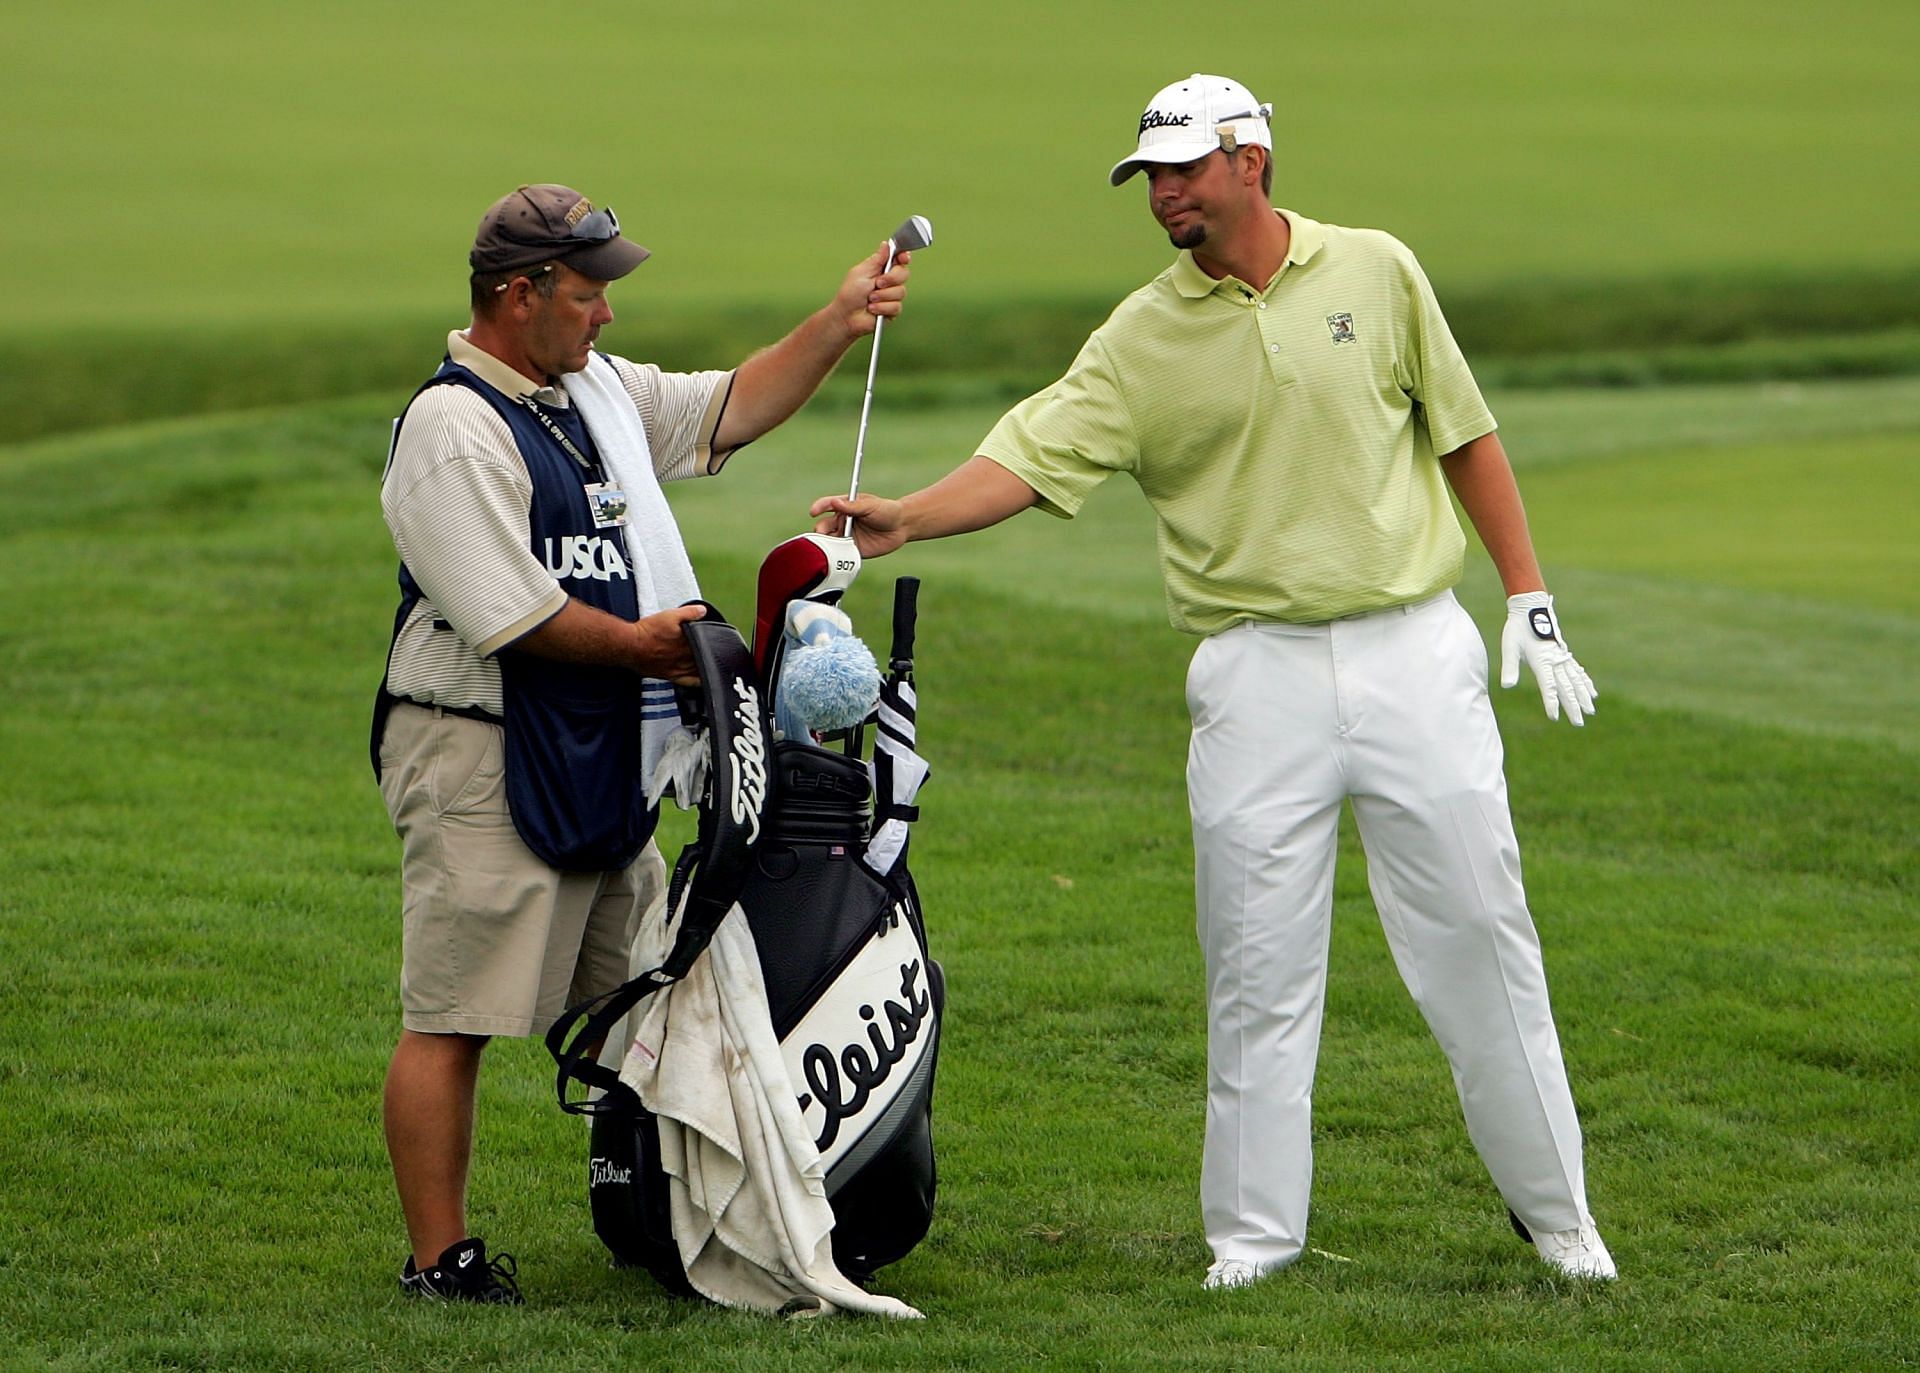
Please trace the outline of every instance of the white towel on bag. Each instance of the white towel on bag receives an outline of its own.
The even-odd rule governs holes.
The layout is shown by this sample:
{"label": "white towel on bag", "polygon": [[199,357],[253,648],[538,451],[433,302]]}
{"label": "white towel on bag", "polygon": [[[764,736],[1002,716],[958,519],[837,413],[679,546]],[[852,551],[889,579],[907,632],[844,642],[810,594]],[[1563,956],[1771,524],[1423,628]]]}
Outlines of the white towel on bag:
{"label": "white towel on bag", "polygon": [[[834,1215],[825,1191],[825,1167],[801,1111],[771,1024],[757,952],[743,912],[735,905],[683,980],[655,994],[635,1010],[639,1024],[620,1076],[657,1118],[662,1164],[669,1177],[672,1227],[689,1282],[702,1294],[723,1305],[777,1314],[817,1303],[817,1315],[844,1310],[914,1320],[922,1314],[901,1300],[864,1291],[838,1271],[830,1249]],[[658,904],[636,944],[636,957],[665,948],[664,903]]]}

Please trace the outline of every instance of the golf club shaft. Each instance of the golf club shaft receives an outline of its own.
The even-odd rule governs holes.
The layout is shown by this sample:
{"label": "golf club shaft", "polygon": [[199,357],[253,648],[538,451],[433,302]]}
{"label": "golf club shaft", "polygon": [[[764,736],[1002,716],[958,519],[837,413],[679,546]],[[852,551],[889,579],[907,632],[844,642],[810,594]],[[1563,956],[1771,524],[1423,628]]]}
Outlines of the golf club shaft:
{"label": "golf club shaft", "polygon": [[[867,430],[882,332],[885,317],[876,317],[876,321],[856,444],[852,473],[847,499],[851,502],[857,495],[863,454],[865,434]],[[894,242],[890,238],[883,274],[891,269],[896,251]],[[854,520],[850,515],[844,519],[841,537],[851,537]]]}

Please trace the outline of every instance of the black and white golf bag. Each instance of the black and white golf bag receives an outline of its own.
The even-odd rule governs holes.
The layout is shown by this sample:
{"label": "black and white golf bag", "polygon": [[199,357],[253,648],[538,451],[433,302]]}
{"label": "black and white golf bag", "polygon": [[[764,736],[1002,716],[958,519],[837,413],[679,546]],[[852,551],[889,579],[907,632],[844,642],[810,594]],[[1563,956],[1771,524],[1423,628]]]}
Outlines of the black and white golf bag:
{"label": "black and white golf bag", "polygon": [[[690,1294],[669,1218],[669,1180],[661,1165],[656,1120],[617,1076],[621,1044],[596,1063],[587,1053],[642,998],[684,976],[736,901],[747,919],[758,954],[772,1026],[807,1125],[821,1153],[833,1216],[832,1253],[841,1272],[858,1283],[906,1254],[928,1233],[936,1193],[930,1110],[945,990],[941,967],[930,958],[919,899],[905,860],[907,828],[918,813],[911,801],[927,770],[916,752],[911,654],[917,582],[905,577],[897,583],[891,668],[882,686],[871,768],[860,756],[863,728],[848,732],[839,751],[808,740],[770,740],[780,654],[762,626],[752,653],[714,610],[686,627],[704,685],[682,697],[683,717],[707,733],[710,760],[698,836],[676,863],[667,903],[680,925],[665,963],[610,995],[571,1010],[548,1033],[563,1109],[591,1115],[590,1202],[596,1233],[620,1263],[645,1267],[668,1289]],[[569,1080],[601,1090],[585,1101],[568,1101]]]}

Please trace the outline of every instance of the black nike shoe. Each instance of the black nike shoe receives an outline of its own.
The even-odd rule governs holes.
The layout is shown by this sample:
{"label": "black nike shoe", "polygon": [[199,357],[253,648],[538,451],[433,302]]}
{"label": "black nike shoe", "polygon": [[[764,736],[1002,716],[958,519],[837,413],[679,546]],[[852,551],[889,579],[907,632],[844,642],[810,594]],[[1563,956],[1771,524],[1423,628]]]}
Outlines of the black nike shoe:
{"label": "black nike shoe", "polygon": [[399,1280],[403,1293],[433,1300],[462,1301],[492,1304],[520,1304],[524,1303],[516,1282],[517,1268],[512,1254],[500,1253],[489,1261],[483,1241],[472,1237],[447,1248],[432,1267],[420,1271],[411,1255],[407,1257]]}

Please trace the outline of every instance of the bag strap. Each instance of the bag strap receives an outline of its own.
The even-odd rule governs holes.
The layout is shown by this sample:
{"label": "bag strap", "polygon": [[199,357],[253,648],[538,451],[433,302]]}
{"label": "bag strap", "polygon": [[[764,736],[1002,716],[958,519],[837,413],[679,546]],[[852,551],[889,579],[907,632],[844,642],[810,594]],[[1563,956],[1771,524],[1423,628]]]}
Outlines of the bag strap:
{"label": "bag strap", "polygon": [[[596,1061],[606,1035],[640,1000],[671,983],[655,968],[607,993],[568,1009],[547,1031],[544,1043],[557,1064],[556,1093],[561,1109],[569,1114],[592,1115],[629,1110],[639,1103],[636,1094],[621,1081],[617,1071]],[[568,1097],[570,1081],[601,1090],[601,1096],[575,1100]]]}
{"label": "bag strap", "polygon": [[710,752],[707,793],[701,800],[696,863],[676,917],[681,921],[678,936],[661,969],[669,982],[683,978],[734,904],[751,870],[753,853],[761,839],[771,803],[772,770],[768,765],[768,717],[750,653],[738,632],[709,605],[707,617],[684,625],[701,682],[698,692],[681,692],[682,718],[706,731]]}
{"label": "bag strap", "polygon": [[[706,617],[682,625],[700,678],[700,687],[678,689],[683,722],[706,731],[710,753],[707,794],[701,798],[697,840],[680,855],[670,892],[669,923],[678,922],[678,934],[662,965],[603,995],[568,1009],[546,1033],[545,1044],[558,1065],[556,1092],[563,1111],[592,1115],[631,1107],[633,1094],[619,1080],[617,1072],[596,1061],[600,1046],[616,1022],[645,997],[684,978],[736,902],[748,876],[771,801],[772,770],[767,766],[767,718],[751,655],[737,630],[711,604],[705,604]],[[599,1098],[569,1101],[568,1084],[573,1081],[604,1092]]]}
{"label": "bag strap", "polygon": [[[556,1094],[561,1108],[569,1114],[596,1115],[634,1110],[640,1105],[636,1094],[619,1079],[618,1071],[598,1062],[602,1046],[615,1025],[643,999],[679,980],[665,975],[664,967],[655,967],[603,995],[570,1008],[546,1032],[545,1043],[557,1065]],[[700,861],[698,840],[684,848],[672,874],[667,898],[669,911],[677,914],[684,906],[688,882]],[[568,1085],[571,1081],[601,1092],[602,1096],[569,1100]]]}

